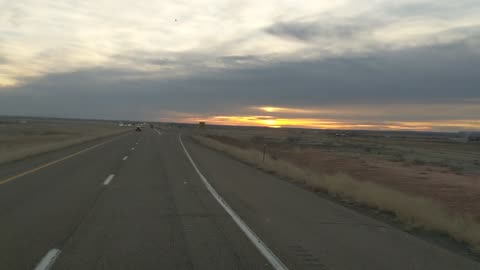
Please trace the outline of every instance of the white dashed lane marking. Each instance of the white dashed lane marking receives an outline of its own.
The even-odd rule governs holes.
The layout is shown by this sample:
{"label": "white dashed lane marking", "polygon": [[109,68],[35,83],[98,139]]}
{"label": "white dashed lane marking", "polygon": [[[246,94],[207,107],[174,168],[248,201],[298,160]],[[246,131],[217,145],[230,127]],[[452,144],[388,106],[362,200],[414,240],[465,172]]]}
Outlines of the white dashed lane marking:
{"label": "white dashed lane marking", "polygon": [[110,174],[106,179],[104,182],[104,185],[108,185],[114,177],[115,175],[114,174]]}
{"label": "white dashed lane marking", "polygon": [[61,251],[58,249],[51,249],[51,250],[47,252],[47,253],[37,265],[34,270],[46,270],[50,269],[53,265],[55,261],[58,257]]}

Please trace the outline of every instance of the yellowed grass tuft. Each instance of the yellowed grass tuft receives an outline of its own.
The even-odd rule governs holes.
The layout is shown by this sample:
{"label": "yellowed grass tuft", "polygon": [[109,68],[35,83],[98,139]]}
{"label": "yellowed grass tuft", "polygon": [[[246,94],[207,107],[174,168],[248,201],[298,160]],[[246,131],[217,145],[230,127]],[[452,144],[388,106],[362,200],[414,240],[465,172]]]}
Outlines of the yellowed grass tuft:
{"label": "yellowed grass tuft", "polygon": [[330,194],[355,201],[366,206],[394,213],[399,220],[409,228],[417,228],[446,233],[458,241],[470,244],[473,249],[480,253],[480,225],[471,217],[450,214],[441,203],[429,199],[408,194],[371,182],[359,181],[346,174],[341,173],[333,175],[319,175],[305,169],[301,168],[283,160],[274,159],[267,155],[262,161],[262,153],[255,149],[243,149],[201,136],[194,136],[194,140],[206,146],[226,153],[243,161],[259,167],[265,170],[274,172],[279,175],[285,176],[294,181],[304,183],[311,188],[324,190]]}

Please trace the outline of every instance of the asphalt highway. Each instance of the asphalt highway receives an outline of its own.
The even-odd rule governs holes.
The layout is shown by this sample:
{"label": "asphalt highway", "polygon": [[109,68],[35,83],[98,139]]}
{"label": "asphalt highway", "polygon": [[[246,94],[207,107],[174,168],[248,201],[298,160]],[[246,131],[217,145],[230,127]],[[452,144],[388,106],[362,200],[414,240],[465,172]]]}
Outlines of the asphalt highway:
{"label": "asphalt highway", "polygon": [[204,269],[319,269],[326,270],[363,269],[434,269],[438,270],[469,269],[480,269],[480,264],[472,259],[456,254],[371,218],[322,198],[285,181],[192,142],[187,135],[173,130],[155,130],[147,128],[142,132],[133,132],[87,143],[0,166],[0,269]]}

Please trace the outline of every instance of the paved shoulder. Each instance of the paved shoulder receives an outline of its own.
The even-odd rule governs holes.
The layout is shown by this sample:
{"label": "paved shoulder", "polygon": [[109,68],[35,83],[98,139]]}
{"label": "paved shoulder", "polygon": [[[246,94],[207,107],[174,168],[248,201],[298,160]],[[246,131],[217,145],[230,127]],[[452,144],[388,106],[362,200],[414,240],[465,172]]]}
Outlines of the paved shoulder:
{"label": "paved shoulder", "polygon": [[209,180],[215,188],[249,225],[291,269],[400,269],[437,269],[480,269],[478,263],[433,245],[399,230],[321,198],[312,193],[232,159],[220,153],[187,141],[186,146],[202,172]]}

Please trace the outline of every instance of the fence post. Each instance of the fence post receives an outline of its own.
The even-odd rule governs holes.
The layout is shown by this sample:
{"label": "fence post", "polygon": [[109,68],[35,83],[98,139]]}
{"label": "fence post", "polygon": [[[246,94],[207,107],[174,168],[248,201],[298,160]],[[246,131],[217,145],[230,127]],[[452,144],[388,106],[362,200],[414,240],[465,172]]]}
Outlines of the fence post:
{"label": "fence post", "polygon": [[264,144],[263,151],[263,155],[262,162],[266,161],[265,160],[266,151],[267,147],[267,144]]}

